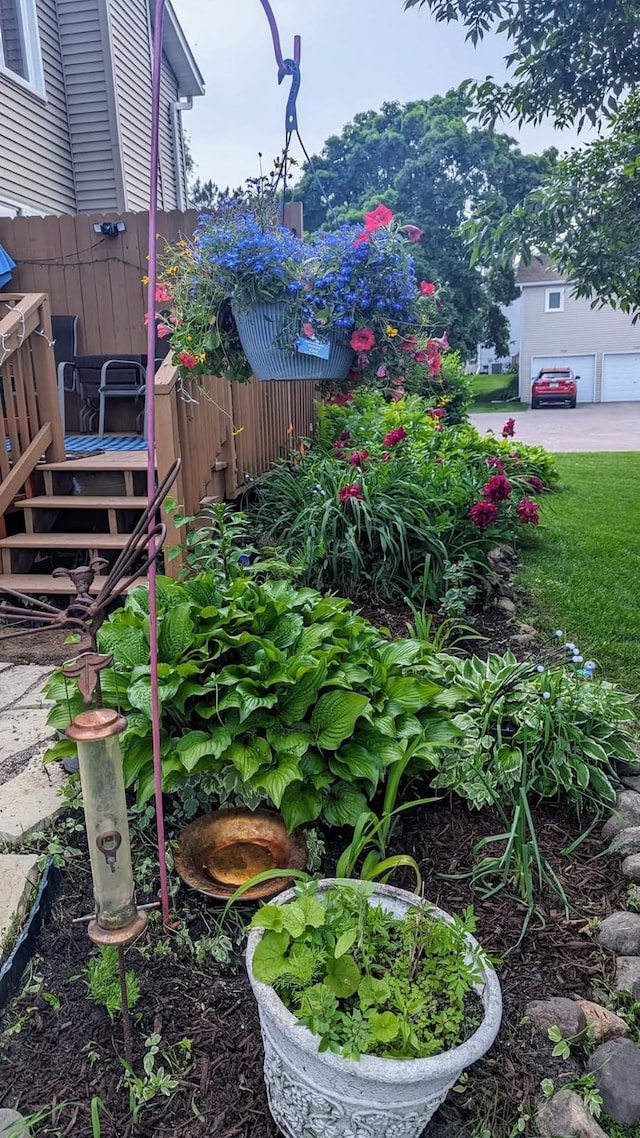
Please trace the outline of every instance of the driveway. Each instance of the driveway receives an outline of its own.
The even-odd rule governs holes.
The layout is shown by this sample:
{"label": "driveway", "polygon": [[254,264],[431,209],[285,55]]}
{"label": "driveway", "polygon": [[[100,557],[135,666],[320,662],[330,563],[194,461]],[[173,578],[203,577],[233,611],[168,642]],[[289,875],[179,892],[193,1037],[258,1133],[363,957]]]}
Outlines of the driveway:
{"label": "driveway", "polygon": [[[564,407],[551,407],[512,413],[515,420],[515,438],[521,442],[541,445],[551,452],[589,452],[640,451],[640,401],[619,403],[583,404],[572,410]],[[471,414],[470,420],[481,433],[491,430],[499,436],[506,421],[510,416],[508,412]]]}

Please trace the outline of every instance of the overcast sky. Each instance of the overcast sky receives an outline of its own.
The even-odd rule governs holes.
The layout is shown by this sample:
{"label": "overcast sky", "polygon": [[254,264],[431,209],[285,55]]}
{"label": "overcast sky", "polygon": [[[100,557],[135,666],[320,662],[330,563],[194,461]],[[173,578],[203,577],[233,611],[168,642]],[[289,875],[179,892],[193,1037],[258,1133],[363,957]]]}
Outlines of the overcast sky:
{"label": "overcast sky", "polygon": [[[504,75],[505,40],[493,35],[474,49],[458,24],[436,24],[426,9],[403,12],[402,0],[271,0],[280,31],[284,56],[292,55],[294,33],[302,36],[302,84],[298,102],[299,130],[309,152],[318,152],[327,137],[336,133],[359,112],[379,108],[385,100],[409,101],[443,93],[466,78]],[[263,151],[266,170],[283,145],[285,108],[290,79],[279,88],[269,28],[259,0],[174,0],[174,6],[206,82],[207,95],[194,101],[194,109],[183,115],[199,177],[212,179],[221,187],[237,185],[258,172],[258,151]],[[552,143],[566,149],[576,141],[572,132],[559,135],[548,125],[537,128],[501,128],[519,138],[523,149],[536,153]]]}

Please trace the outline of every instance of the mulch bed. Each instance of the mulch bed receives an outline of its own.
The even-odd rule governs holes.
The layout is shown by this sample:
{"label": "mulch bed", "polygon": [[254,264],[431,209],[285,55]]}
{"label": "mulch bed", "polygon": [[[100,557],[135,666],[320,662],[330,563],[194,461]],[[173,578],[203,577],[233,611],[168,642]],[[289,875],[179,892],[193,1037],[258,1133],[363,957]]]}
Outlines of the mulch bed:
{"label": "mulch bed", "polygon": [[[142,997],[134,1012],[134,1067],[140,1072],[145,1040],[153,1031],[161,1035],[163,1048],[174,1047],[184,1036],[192,1042],[192,1055],[182,1066],[178,1090],[149,1104],[134,1125],[123,1080],[121,1024],[88,999],[81,974],[94,950],[83,926],[70,922],[93,909],[88,859],[72,861],[62,873],[58,896],[38,938],[34,964],[35,988],[0,1012],[0,1105],[17,1106],[27,1115],[43,1109],[47,1117],[33,1126],[33,1134],[93,1138],[90,1114],[91,1098],[102,1100],[100,1138],[204,1138],[276,1138],[278,1132],[268,1112],[262,1074],[262,1053],[257,1013],[238,944],[232,966],[197,962],[178,931],[164,931],[156,917],[139,943],[127,949],[127,967],[136,971]],[[619,907],[624,891],[616,865],[603,857],[600,839],[590,836],[568,857],[560,853],[581,831],[574,816],[546,802],[536,808],[538,840],[568,894],[573,911],[567,920],[555,893],[544,893],[521,944],[517,945],[525,911],[506,891],[486,900],[473,896],[467,879],[443,880],[442,874],[462,875],[471,868],[474,843],[502,829],[492,811],[472,812],[461,802],[448,797],[404,816],[392,839],[396,850],[413,854],[422,869],[427,897],[453,913],[473,902],[481,945],[496,959],[503,992],[504,1020],[498,1040],[486,1059],[470,1070],[464,1090],[452,1092],[425,1132],[429,1138],[470,1138],[482,1118],[493,1138],[509,1133],[521,1104],[536,1097],[542,1077],[551,1077],[558,1087],[580,1072],[574,1060],[552,1059],[549,1041],[521,1023],[527,1001],[552,995],[586,995],[610,974],[612,961],[591,938],[590,923]],[[210,934],[219,910],[183,887],[175,897],[172,910],[194,940]],[[492,611],[479,622],[487,641],[471,650],[504,650],[517,628]],[[409,615],[403,608],[377,608],[364,614],[404,636]],[[324,872],[331,875],[340,836],[332,832]],[[149,857],[151,834],[145,834],[145,849],[134,849],[134,858]],[[153,951],[162,940],[170,947],[164,955]],[[21,661],[27,662],[24,640]]]}

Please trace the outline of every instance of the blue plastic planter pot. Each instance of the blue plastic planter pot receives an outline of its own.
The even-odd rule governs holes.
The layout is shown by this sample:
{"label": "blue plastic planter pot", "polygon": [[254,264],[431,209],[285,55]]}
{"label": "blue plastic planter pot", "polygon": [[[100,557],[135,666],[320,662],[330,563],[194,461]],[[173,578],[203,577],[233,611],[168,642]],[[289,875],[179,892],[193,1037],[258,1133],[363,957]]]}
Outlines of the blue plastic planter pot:
{"label": "blue plastic planter pot", "polygon": [[355,359],[355,354],[348,344],[340,341],[338,334],[332,331],[327,334],[330,347],[328,359],[279,347],[276,342],[283,331],[285,306],[280,303],[265,303],[255,304],[248,308],[241,308],[232,302],[232,310],[243,349],[256,378],[262,381],[291,380],[336,381],[345,379]]}

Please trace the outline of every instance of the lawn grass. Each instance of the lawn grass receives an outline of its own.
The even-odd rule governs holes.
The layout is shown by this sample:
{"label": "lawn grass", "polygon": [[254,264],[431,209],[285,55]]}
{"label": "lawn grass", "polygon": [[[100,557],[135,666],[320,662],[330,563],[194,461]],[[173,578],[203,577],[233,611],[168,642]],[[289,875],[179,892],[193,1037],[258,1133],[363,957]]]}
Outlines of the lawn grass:
{"label": "lawn grass", "polygon": [[492,375],[478,374],[470,376],[474,397],[471,409],[473,413],[506,411],[521,411],[526,409],[527,405],[518,401],[507,401],[508,393],[516,391],[517,385],[513,373],[501,375]]}
{"label": "lawn grass", "polygon": [[528,539],[518,583],[526,589],[530,599],[528,616],[546,632],[561,627],[569,640],[575,642],[586,659],[595,659],[604,676],[630,691],[640,691],[640,453],[561,454],[557,459],[563,489],[544,499],[541,528]]}

